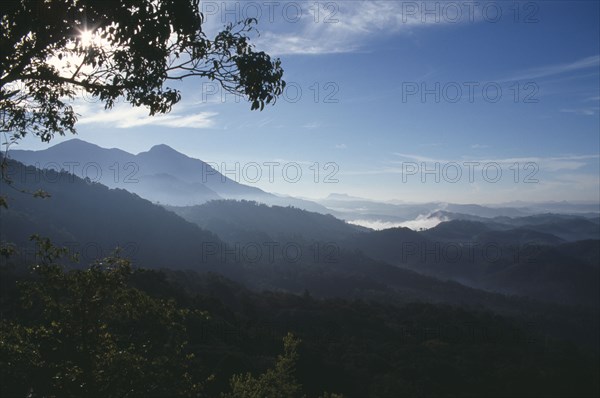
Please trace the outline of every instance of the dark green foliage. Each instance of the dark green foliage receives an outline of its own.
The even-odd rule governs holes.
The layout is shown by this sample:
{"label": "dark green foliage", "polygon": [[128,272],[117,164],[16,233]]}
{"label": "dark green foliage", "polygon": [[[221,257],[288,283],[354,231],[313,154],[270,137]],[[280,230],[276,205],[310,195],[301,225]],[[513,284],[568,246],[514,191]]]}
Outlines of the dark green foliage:
{"label": "dark green foliage", "polygon": [[[583,352],[591,347],[579,348],[569,343],[557,343],[540,324],[531,324],[529,320],[510,319],[489,312],[462,309],[450,306],[413,303],[402,305],[339,299],[318,300],[308,295],[300,296],[271,292],[254,293],[217,276],[168,271],[167,279],[181,285],[188,293],[197,295],[195,303],[211,313],[211,320],[190,329],[195,338],[190,342],[198,347],[204,347],[221,365],[215,374],[214,387],[227,388],[229,382],[226,373],[264,372],[271,365],[261,362],[266,353],[276,353],[280,338],[290,331],[301,340],[296,376],[308,396],[315,396],[324,390],[340,392],[349,397],[454,396],[540,397],[593,396],[598,390],[598,355],[596,350],[589,356]],[[549,306],[547,316],[559,318],[561,312]],[[145,287],[152,291],[163,284],[155,282]]]}
{"label": "dark green foliage", "polygon": [[231,392],[222,395],[222,398],[291,398],[301,397],[301,387],[295,379],[294,374],[296,362],[298,359],[298,355],[297,351],[300,340],[296,339],[291,333],[284,337],[284,354],[279,356],[273,368],[256,377],[249,373],[242,375],[235,375],[230,379],[231,388]]}
{"label": "dark green foliage", "polygon": [[[10,307],[9,316],[0,320],[0,390],[3,396],[77,397],[82,396],[123,397],[205,396],[204,385],[214,378],[212,374],[201,375],[206,369],[195,357],[203,351],[189,345],[188,339],[197,340],[195,325],[205,324],[210,319],[207,313],[197,308],[184,309],[181,302],[194,303],[189,296],[178,294],[175,286],[166,282],[163,275],[142,270],[133,270],[128,261],[117,257],[102,259],[88,269],[67,271],[56,262],[68,250],[53,246],[48,240],[37,237],[39,263],[32,267],[29,275],[19,277],[4,269],[2,282],[17,282],[2,292],[2,311]],[[222,396],[229,397],[301,397],[301,386],[294,377],[299,340],[288,334],[284,339],[284,354],[279,356],[273,368],[256,377],[249,374],[231,376],[231,392]],[[160,282],[167,293],[145,291],[137,287],[154,287]]]}
{"label": "dark green foliage", "polygon": [[[128,396],[185,396],[200,392],[202,396],[249,397],[322,396],[322,391],[336,391],[348,397],[448,396],[533,397],[595,396],[598,392],[598,352],[549,338],[545,332],[523,320],[506,318],[492,313],[431,304],[386,304],[360,300],[316,299],[310,294],[256,293],[214,274],[201,275],[188,271],[167,271],[132,270],[126,261],[115,257],[85,270],[65,272],[59,265],[39,265],[31,277],[2,269],[2,361],[3,395],[23,394],[30,388],[45,396],[79,396],[83,395]],[[284,352],[280,357],[281,339],[291,331],[297,338],[287,337]],[[561,323],[560,310],[547,308]],[[9,311],[18,304],[20,311]]]}
{"label": "dark green foliage", "polygon": [[[172,300],[156,299],[137,289],[127,286],[133,272],[128,261],[118,258],[107,258],[85,270],[65,272],[60,265],[53,263],[41,263],[33,267],[33,278],[20,283],[20,310],[17,318],[2,320],[0,346],[4,396],[33,394],[37,396],[100,396],[111,397],[134,396],[140,397],[174,395],[181,396],[196,396],[202,386],[192,380],[193,369],[188,366],[193,356],[187,349],[187,335],[185,322],[192,314],[187,310],[178,308]],[[194,316],[204,316],[199,312]]]}

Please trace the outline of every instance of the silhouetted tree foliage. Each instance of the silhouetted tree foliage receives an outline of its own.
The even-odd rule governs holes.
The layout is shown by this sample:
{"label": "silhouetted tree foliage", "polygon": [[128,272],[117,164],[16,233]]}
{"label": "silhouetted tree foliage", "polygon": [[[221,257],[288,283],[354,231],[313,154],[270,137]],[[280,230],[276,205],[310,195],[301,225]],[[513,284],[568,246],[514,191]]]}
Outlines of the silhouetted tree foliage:
{"label": "silhouetted tree foliage", "polygon": [[121,96],[133,106],[146,106],[151,115],[168,112],[181,98],[179,90],[169,87],[169,83],[196,76],[219,82],[223,89],[246,97],[251,103],[251,109],[263,109],[265,104],[274,103],[284,88],[283,73],[279,59],[272,59],[268,54],[255,50],[249,39],[257,20],[249,19],[228,25],[213,38],[208,38],[201,27],[204,21],[197,0],[126,0],[80,1],[9,0],[2,2],[0,18],[1,35],[0,40],[0,131],[9,132],[15,139],[31,132],[47,142],[57,133],[74,132],[77,116],[68,100],[82,93],[96,98],[110,109]]}

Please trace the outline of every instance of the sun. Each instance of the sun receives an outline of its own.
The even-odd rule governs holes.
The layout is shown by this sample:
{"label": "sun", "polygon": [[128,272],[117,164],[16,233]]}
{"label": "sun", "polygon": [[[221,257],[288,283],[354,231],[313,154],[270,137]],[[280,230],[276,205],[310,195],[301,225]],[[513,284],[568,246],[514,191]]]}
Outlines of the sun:
{"label": "sun", "polygon": [[93,31],[89,30],[84,30],[80,32],[80,38],[82,46],[87,47],[91,45],[93,41],[93,35],[94,37]]}

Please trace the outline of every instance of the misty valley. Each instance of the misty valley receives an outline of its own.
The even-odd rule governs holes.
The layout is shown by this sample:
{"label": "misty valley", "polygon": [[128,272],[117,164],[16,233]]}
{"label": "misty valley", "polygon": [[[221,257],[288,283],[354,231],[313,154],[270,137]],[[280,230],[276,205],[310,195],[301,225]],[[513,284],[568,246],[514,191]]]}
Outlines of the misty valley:
{"label": "misty valley", "polygon": [[[204,381],[203,392],[211,397],[227,390],[230,378],[237,374],[264,372],[282,351],[282,338],[292,332],[300,341],[295,377],[309,397],[326,392],[348,396],[559,396],[574,394],[593,396],[598,384],[600,214],[590,205],[562,203],[496,207],[441,203],[415,204],[382,203],[336,194],[318,202],[276,195],[236,182],[213,171],[210,183],[200,181],[204,163],[163,146],[135,155],[117,149],[105,149],[80,140],[70,140],[41,151],[11,150],[7,170],[12,186],[2,181],[3,192],[9,192],[7,207],[0,209],[2,241],[14,249],[2,258],[2,300],[4,319],[22,322],[26,330],[49,316],[39,300],[59,300],[64,306],[76,305],[100,288],[86,283],[87,266],[94,264],[100,286],[121,272],[117,291],[138,292],[154,302],[191,312],[181,316],[182,354],[194,355],[185,374]],[[60,164],[62,159],[107,170],[114,160],[136,165],[136,183],[114,181],[112,174],[96,182],[61,170],[32,166]],[[145,329],[118,344],[141,344],[159,321],[141,313],[123,325],[118,313],[102,315],[106,327]],[[100,332],[93,320],[85,334],[48,330],[52,350],[73,350],[72,345]],[[400,226],[376,230],[354,223],[354,219],[404,222],[434,220],[431,228]],[[33,349],[18,345],[22,336],[10,335],[19,348],[7,353],[16,366],[28,366]],[[29,274],[24,264],[59,263],[64,271],[48,269],[51,274]],[[39,291],[24,304],[18,292],[47,279],[43,297]],[[67,309],[54,308],[67,324],[85,322]],[[61,291],[50,284],[72,279],[76,290]],[[97,298],[102,305],[122,307],[121,298]],[[14,187],[27,192],[45,191],[50,197],[42,198],[15,191]],[[39,364],[40,380],[48,377],[52,369]],[[171,383],[178,383],[177,369],[172,368]],[[127,261],[126,272],[115,264]],[[151,375],[157,364],[146,364]],[[15,378],[14,393],[22,385]],[[565,374],[564,360],[572,364]]]}

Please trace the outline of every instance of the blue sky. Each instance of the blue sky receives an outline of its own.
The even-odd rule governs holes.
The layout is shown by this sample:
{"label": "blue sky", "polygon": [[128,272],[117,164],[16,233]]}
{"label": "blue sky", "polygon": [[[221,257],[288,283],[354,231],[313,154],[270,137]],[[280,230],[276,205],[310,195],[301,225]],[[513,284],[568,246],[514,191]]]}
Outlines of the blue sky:
{"label": "blue sky", "polygon": [[[228,2],[203,2],[208,33],[236,17],[251,17],[261,10],[257,47],[282,58],[288,89],[284,98],[262,112],[250,112],[248,103],[213,92],[214,86],[200,80],[187,82],[181,88],[184,100],[167,116],[147,119],[145,111],[121,105],[106,113],[94,102],[78,100],[76,106],[80,115],[79,138],[107,147],[118,147],[136,154],[162,142],[186,154],[236,170],[238,180],[272,192],[315,198],[338,192],[379,200],[476,202],[483,203],[560,200],[600,201],[600,120],[600,9],[598,1],[468,2],[335,1],[331,2]],[[20,142],[20,149],[39,149],[47,146],[30,137]],[[271,182],[264,162],[278,162]],[[261,166],[263,178],[254,184],[255,163]],[[302,178],[295,178],[296,164],[302,169]]]}

